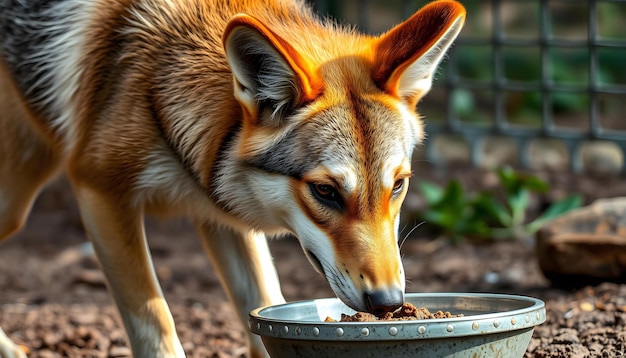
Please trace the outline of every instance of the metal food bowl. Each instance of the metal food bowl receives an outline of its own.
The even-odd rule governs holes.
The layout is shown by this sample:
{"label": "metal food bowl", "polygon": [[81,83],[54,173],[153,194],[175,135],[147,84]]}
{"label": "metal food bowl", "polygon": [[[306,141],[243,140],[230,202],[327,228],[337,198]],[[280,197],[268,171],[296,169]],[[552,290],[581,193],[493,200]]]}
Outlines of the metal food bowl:
{"label": "metal food bowl", "polygon": [[250,312],[249,327],[251,332],[260,335],[267,350],[272,358],[289,357],[383,357],[387,358],[406,357],[523,357],[531,338],[534,327],[544,322],[546,318],[544,301],[530,297],[500,294],[450,293],[413,293],[405,295],[405,300],[418,307],[424,307],[433,312],[440,310],[463,315],[464,317],[406,321],[347,322],[323,322],[328,317],[339,321],[341,313],[350,314],[356,313],[337,299],[332,298],[303,301],[259,308]]}

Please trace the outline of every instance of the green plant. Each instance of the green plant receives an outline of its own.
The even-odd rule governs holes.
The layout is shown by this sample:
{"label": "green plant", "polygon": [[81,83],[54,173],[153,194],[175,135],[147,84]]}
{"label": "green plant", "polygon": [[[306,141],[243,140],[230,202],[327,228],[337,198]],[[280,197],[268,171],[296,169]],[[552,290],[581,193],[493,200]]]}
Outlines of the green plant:
{"label": "green plant", "polygon": [[444,188],[425,181],[418,182],[418,188],[427,203],[427,208],[418,215],[420,219],[439,230],[443,236],[447,237],[454,243],[458,243],[468,237],[486,240],[512,239],[531,236],[549,221],[571,210],[580,206],[582,201],[580,195],[572,195],[554,203],[533,220],[527,222],[527,209],[532,193],[546,193],[549,189],[549,185],[536,177],[519,173],[508,167],[496,169],[504,194],[504,200],[498,200],[492,192],[486,191],[467,194],[458,180],[451,180]]}
{"label": "green plant", "polygon": [[427,204],[427,209],[423,211],[418,215],[419,219],[439,230],[443,236],[447,237],[454,243],[458,243],[468,236],[478,236],[487,235],[489,230],[486,222],[476,217],[474,210],[473,199],[466,194],[461,184],[458,180],[452,180],[444,188],[428,182],[422,181],[418,183],[418,187],[424,198]]}

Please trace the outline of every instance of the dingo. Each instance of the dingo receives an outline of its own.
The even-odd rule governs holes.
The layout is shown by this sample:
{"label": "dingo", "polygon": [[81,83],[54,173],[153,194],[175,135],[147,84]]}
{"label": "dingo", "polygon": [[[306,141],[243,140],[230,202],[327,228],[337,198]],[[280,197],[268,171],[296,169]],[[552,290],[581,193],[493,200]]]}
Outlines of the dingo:
{"label": "dingo", "polygon": [[[435,69],[464,24],[465,9],[453,0],[434,1],[382,36],[370,36],[318,17],[300,0],[238,0],[0,0],[0,240],[20,229],[40,188],[62,169],[66,171],[72,183],[86,231],[94,247],[126,329],[135,357],[184,357],[171,316],[154,273],[144,235],[143,216],[148,213],[185,215],[195,222],[207,252],[243,323],[252,308],[284,301],[264,235],[295,234],[310,261],[326,277],[337,296],[354,309],[382,313],[403,304],[405,283],[397,239],[400,206],[407,190],[413,148],[423,139],[423,127],[415,105],[429,91]],[[0,329],[0,357],[23,356]],[[250,337],[250,356],[266,355],[259,337]]]}

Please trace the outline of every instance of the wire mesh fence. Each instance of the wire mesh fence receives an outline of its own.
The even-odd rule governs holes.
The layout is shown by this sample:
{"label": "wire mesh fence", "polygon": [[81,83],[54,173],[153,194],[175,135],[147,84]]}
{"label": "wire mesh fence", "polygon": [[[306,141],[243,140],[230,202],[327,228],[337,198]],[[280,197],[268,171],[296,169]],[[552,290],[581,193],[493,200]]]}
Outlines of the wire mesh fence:
{"label": "wire mesh fence", "polygon": [[[418,106],[419,112],[425,116],[429,135],[424,152],[427,160],[443,165],[458,160],[466,160],[476,165],[494,165],[503,162],[529,167],[568,168],[575,171],[588,170],[626,173],[624,158],[626,151],[626,20],[626,0],[462,0],[468,11],[466,26],[441,67],[432,91]],[[321,14],[329,14],[342,22],[354,23],[366,32],[379,33],[408,17],[429,0],[317,0],[314,5]]]}

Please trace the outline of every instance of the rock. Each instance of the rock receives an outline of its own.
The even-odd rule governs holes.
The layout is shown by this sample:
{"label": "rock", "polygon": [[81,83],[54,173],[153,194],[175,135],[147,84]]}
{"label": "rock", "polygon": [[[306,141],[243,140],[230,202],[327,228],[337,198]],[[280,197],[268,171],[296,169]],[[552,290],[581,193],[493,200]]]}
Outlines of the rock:
{"label": "rock", "polygon": [[539,265],[545,276],[557,285],[576,286],[603,281],[626,282],[626,197],[610,199],[601,199],[588,206],[570,212],[554,220],[541,229],[537,235],[537,252]]}
{"label": "rock", "polygon": [[101,271],[93,269],[82,269],[76,273],[74,279],[74,283],[79,284],[84,284],[96,288],[106,288],[106,281],[105,277]]}
{"label": "rock", "polygon": [[109,357],[115,357],[113,358],[122,357],[131,357],[132,355],[132,351],[127,347],[114,346],[110,348],[109,353]]}

